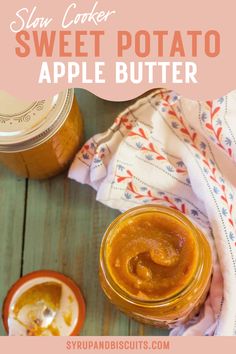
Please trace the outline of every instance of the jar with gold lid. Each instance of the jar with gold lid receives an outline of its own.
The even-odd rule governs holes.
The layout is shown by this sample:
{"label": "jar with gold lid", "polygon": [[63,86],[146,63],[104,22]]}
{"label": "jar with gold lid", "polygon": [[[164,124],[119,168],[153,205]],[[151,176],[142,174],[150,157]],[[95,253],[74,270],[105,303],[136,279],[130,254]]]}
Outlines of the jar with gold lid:
{"label": "jar with gold lid", "polygon": [[113,221],[106,231],[102,241],[100,252],[100,264],[99,273],[101,286],[111,302],[129,316],[141,322],[159,327],[172,328],[187,321],[196,314],[206,298],[210,284],[212,269],[212,255],[210,246],[204,235],[190,220],[177,210],[161,206],[147,205],[130,209]]}
{"label": "jar with gold lid", "polygon": [[58,174],[66,168],[78,150],[81,142],[83,128],[82,119],[73,89],[68,89],[47,99],[33,102],[29,102],[21,101],[11,96],[5,92],[0,91],[0,161],[15,173],[20,176],[36,179],[44,179]]}

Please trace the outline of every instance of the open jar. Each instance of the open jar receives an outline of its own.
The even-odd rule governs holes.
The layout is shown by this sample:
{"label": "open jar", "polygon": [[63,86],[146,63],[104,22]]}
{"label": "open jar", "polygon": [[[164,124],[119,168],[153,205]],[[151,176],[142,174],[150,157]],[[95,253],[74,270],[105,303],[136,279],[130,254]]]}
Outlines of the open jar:
{"label": "open jar", "polygon": [[74,336],[78,335],[83,325],[85,318],[85,302],[80,289],[72,279],[60,273],[49,270],[38,270],[23,276],[11,287],[3,303],[2,314],[3,324],[7,334],[10,336]]}
{"label": "open jar", "polygon": [[177,210],[161,206],[147,205],[134,208],[129,210],[114,220],[108,228],[103,238],[100,251],[100,264],[99,273],[101,285],[106,295],[112,303],[129,316],[141,322],[159,327],[172,328],[188,320],[197,313],[206,298],[210,283],[212,270],[212,256],[209,244],[202,232],[194,226],[192,222]]}
{"label": "open jar", "polygon": [[81,115],[79,109],[74,93],[74,89],[68,89],[47,99],[33,102],[23,102],[7,94],[6,92],[0,91],[0,161],[17,175],[34,179],[44,179],[58,174],[66,168],[78,150],[81,143],[83,127]]}

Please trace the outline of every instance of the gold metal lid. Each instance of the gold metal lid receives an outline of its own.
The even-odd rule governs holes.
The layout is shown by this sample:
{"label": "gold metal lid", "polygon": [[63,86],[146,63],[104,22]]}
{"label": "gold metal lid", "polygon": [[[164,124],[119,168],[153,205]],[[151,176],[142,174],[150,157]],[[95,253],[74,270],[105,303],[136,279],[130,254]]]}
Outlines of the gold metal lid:
{"label": "gold metal lid", "polygon": [[0,152],[16,152],[30,149],[42,143],[47,140],[62,126],[70,111],[73,101],[74,93],[74,89],[69,89],[56,94],[50,98],[43,100],[31,102],[21,101],[14,97],[3,91],[0,91]]}

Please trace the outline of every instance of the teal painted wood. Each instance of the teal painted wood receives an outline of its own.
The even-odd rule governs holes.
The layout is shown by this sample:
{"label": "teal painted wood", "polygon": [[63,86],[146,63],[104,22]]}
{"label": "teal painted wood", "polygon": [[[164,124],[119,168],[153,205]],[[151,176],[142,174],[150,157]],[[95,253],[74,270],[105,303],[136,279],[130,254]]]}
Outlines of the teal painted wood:
{"label": "teal painted wood", "polygon": [[95,202],[95,193],[90,188],[68,180],[64,175],[44,182],[29,182],[29,191],[28,196],[24,258],[24,273],[39,269],[52,269],[63,273],[73,278],[80,286],[85,296],[87,307],[86,321],[82,333],[86,335],[98,335],[128,334],[128,319],[116,313],[113,307],[106,301],[101,290],[98,279],[98,260],[100,243],[103,231],[118,213]]}
{"label": "teal painted wood", "polygon": [[87,139],[96,134],[103,132],[110,127],[117,115],[130,105],[134,100],[129,101],[125,102],[112,102],[100,99],[94,95],[89,92],[85,90],[76,89],[75,93],[82,113],[84,118],[85,124],[85,138]]}
{"label": "teal painted wood", "polygon": [[133,336],[167,336],[169,335],[169,331],[166,329],[154,328],[156,327],[141,324],[135,321],[131,320],[130,323],[130,335]]}
{"label": "teal painted wood", "polygon": [[[2,314],[2,303],[7,292],[11,286],[21,275],[21,258],[23,237],[24,219],[25,191],[25,180],[15,177],[2,166],[0,166],[0,194],[1,198],[0,209],[0,273],[0,300],[1,316]],[[1,320],[0,323],[0,336],[5,334]]]}
{"label": "teal painted wood", "polygon": [[[81,334],[88,335],[129,335],[129,319],[118,311],[107,301],[100,287],[98,276],[98,261],[101,237],[109,224],[119,213],[95,201],[96,193],[90,187],[81,185],[67,179],[65,174],[53,179],[41,182],[29,181],[28,194],[23,272],[27,273],[37,269],[54,269],[72,277],[80,286],[85,296],[87,307],[86,321]],[[78,98],[85,122],[85,134],[87,138],[106,129],[110,125],[117,113],[128,104],[121,103],[114,105],[110,102],[106,102],[84,91],[79,91]]]}
{"label": "teal painted wood", "polygon": [[[86,137],[88,138],[97,133],[102,132],[110,126],[113,122],[115,117],[123,110],[136,100],[132,100],[128,102],[111,102],[102,100],[86,91],[82,90],[78,90],[77,93],[78,102],[80,103],[81,110],[85,119],[85,127]],[[158,329],[153,327],[140,324],[134,320],[130,320],[129,329],[129,335],[161,335],[165,336],[168,335],[169,331],[164,329]],[[123,332],[117,331],[113,335],[123,335]],[[110,209],[105,208],[104,212]],[[113,322],[111,320],[110,324],[111,326]]]}
{"label": "teal painted wood", "polygon": [[[4,232],[0,235],[4,246],[1,250],[0,269],[7,274],[1,286],[1,297],[3,297],[11,283],[20,276],[21,266],[24,274],[39,269],[51,269],[62,272],[71,277],[79,284],[85,296],[87,307],[86,320],[81,335],[162,335],[168,333],[138,324],[119,312],[105,297],[100,287],[98,277],[98,261],[100,244],[103,233],[111,221],[118,215],[118,211],[113,210],[95,201],[96,193],[90,187],[78,184],[68,179],[65,174],[46,181],[29,181],[26,194],[25,181],[14,177],[4,170],[0,180],[0,185],[4,198],[10,197],[6,209],[0,206],[0,220],[3,220]],[[112,124],[114,119],[131,102],[110,102],[102,100],[83,90],[75,90],[85,122],[85,135],[86,139],[97,133],[104,131]],[[18,211],[14,210],[13,222],[11,217],[15,204]],[[21,251],[24,239],[23,257],[21,260]],[[13,252],[12,247],[14,243],[14,259],[12,259]],[[24,211],[24,201],[26,196],[26,202]],[[9,239],[9,232],[12,238]]]}

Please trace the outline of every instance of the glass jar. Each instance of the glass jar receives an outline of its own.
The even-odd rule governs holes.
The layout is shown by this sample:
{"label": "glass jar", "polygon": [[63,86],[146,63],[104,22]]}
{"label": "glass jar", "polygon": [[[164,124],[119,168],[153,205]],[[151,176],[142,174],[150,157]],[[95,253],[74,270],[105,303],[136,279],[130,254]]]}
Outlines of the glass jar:
{"label": "glass jar", "polygon": [[[102,288],[109,300],[123,312],[140,322],[159,327],[172,328],[187,321],[196,314],[206,298],[210,284],[212,269],[212,256],[209,244],[202,232],[194,226],[192,222],[177,210],[161,206],[147,205],[134,208],[129,210],[114,220],[108,228],[103,238],[100,251],[100,260],[99,275]],[[143,228],[146,222],[145,217],[150,222],[151,213],[154,218],[162,218],[167,225],[168,231],[170,235],[179,234],[176,230],[171,231],[171,226],[176,228],[175,223],[177,222],[193,237],[194,243],[196,264],[193,268],[191,275],[184,285],[171,294],[155,299],[150,296],[144,296],[140,298],[127,289],[119,278],[114,276],[111,266],[111,260],[112,248],[115,243],[117,248],[116,253],[121,255],[127,252],[125,243],[126,241],[131,253],[134,252],[135,246],[137,251],[137,244],[128,245],[129,235],[122,225],[131,225],[136,222],[137,218],[141,216],[140,223],[141,227],[135,235],[135,229],[132,229],[137,240],[142,233]],[[119,238],[115,239],[117,236],[124,241],[119,245]],[[173,273],[178,267],[172,266]],[[127,226],[129,231],[131,226]],[[167,265],[163,263],[162,267]],[[144,273],[140,273],[142,277]],[[143,237],[146,237],[144,232]],[[171,281],[171,278],[166,281]]]}
{"label": "glass jar", "polygon": [[82,119],[73,89],[68,89],[46,100],[36,101],[32,103],[20,101],[4,92],[0,90],[0,161],[16,174],[25,177],[35,179],[44,179],[58,174],[64,170],[69,164],[78,150],[81,143],[83,127]]}

